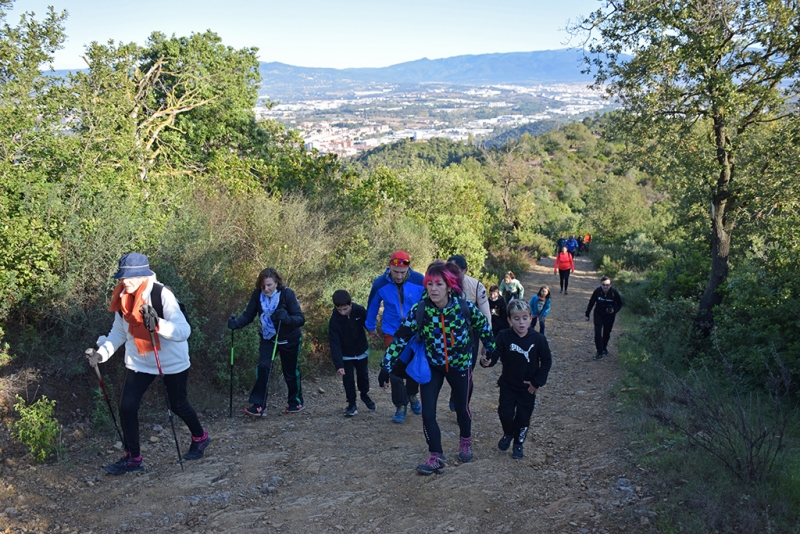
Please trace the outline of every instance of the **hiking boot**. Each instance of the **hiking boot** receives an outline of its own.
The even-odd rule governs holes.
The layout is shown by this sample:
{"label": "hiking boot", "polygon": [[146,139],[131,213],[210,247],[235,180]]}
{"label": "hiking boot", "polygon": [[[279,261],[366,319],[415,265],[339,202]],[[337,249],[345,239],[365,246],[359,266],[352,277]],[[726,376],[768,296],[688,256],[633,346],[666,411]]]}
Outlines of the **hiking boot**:
{"label": "hiking boot", "polygon": [[261,406],[253,404],[253,405],[243,410],[245,414],[250,416],[259,417],[265,414],[266,410]]}
{"label": "hiking boot", "polygon": [[106,471],[113,475],[120,475],[131,472],[139,472],[144,471],[143,461],[141,455],[135,458],[127,451],[120,460],[113,464],[106,466]]}
{"label": "hiking boot", "polygon": [[458,458],[461,463],[467,463],[471,461],[473,457],[473,455],[471,447],[472,441],[471,437],[460,437],[459,452]]}
{"label": "hiking boot", "polygon": [[207,430],[202,437],[196,439],[193,435],[189,450],[183,457],[185,460],[196,460],[203,457],[205,448],[210,444],[210,439]]}
{"label": "hiking boot", "polygon": [[345,417],[351,417],[358,414],[357,408],[355,403],[350,403],[347,407],[344,413]]}
{"label": "hiking boot", "polygon": [[603,349],[602,353],[603,353],[604,356],[607,356],[609,354],[607,349]]}
{"label": "hiking boot", "polygon": [[367,409],[372,411],[376,410],[376,405],[369,396],[366,393],[361,395],[361,399],[364,404],[366,405]]}
{"label": "hiking boot", "polygon": [[507,451],[509,448],[513,438],[513,436],[509,435],[503,435],[503,437],[499,440],[498,445],[499,450],[503,451]]}
{"label": "hiking boot", "polygon": [[304,405],[303,404],[299,404],[299,405],[287,407],[284,412],[285,414],[289,414],[298,413],[304,409]]}
{"label": "hiking boot", "polygon": [[518,442],[515,442],[513,446],[512,453],[512,458],[515,459],[521,459],[524,457],[523,448],[523,444]]}
{"label": "hiking boot", "polygon": [[422,410],[421,403],[418,399],[416,395],[414,395],[409,397],[411,411],[415,414],[420,415]]}
{"label": "hiking boot", "polygon": [[405,418],[407,411],[407,405],[402,405],[397,408],[396,412],[392,419],[394,423],[400,424],[405,422]]}
{"label": "hiking boot", "polygon": [[596,360],[600,360],[603,359],[604,355],[603,351],[598,351],[600,352],[597,352],[594,359]]}
{"label": "hiking boot", "polygon": [[417,471],[423,475],[428,476],[435,473],[440,474],[444,473],[444,464],[443,457],[438,453],[431,453],[429,459],[423,464],[417,465]]}

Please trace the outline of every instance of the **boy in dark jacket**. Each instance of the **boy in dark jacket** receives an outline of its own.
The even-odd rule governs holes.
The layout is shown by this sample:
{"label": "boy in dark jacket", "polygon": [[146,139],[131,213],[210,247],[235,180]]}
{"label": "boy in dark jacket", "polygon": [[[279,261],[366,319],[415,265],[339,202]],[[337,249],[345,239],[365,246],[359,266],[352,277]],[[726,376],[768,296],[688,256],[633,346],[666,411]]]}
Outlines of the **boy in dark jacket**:
{"label": "boy in dark jacket", "polygon": [[607,348],[610,338],[611,331],[614,324],[616,315],[624,304],[619,293],[615,288],[612,288],[612,282],[609,277],[605,276],[601,280],[601,285],[592,293],[585,315],[588,322],[594,306],[594,321],[596,354],[594,359],[599,360],[608,354]]}
{"label": "boy in dark jacket", "polygon": [[356,399],[356,375],[358,389],[361,399],[369,410],[375,410],[376,406],[369,396],[369,383],[368,364],[369,348],[365,330],[366,308],[352,302],[349,293],[344,290],[336,290],[333,295],[333,303],[335,307],[329,321],[329,342],[332,360],[337,371],[342,377],[347,399],[347,407],[344,416],[351,417],[357,414]]}
{"label": "boy in dark jacket", "polygon": [[503,331],[495,338],[496,351],[481,360],[482,367],[490,367],[496,364],[498,358],[502,359],[503,369],[498,383],[500,390],[498,413],[504,434],[498,444],[498,448],[505,452],[514,440],[512,459],[523,459],[523,446],[528,430],[535,403],[537,389],[545,385],[552,361],[547,338],[530,328],[531,320],[530,306],[524,300],[514,299],[508,306],[510,328]]}
{"label": "boy in dark jacket", "polygon": [[494,335],[496,336],[503,330],[508,328],[507,306],[504,298],[501,297],[498,285],[492,285],[489,289],[489,306],[491,311],[492,329]]}

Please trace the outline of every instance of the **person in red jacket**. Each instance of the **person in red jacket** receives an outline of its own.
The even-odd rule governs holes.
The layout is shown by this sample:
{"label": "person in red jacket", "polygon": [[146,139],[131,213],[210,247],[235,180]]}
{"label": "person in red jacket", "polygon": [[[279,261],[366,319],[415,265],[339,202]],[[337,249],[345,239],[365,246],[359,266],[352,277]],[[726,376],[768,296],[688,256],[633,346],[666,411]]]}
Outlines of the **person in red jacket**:
{"label": "person in red jacket", "polygon": [[560,286],[561,288],[560,293],[567,294],[569,276],[571,272],[574,272],[575,267],[573,258],[568,252],[566,247],[562,247],[556,258],[554,266],[554,273],[558,272],[560,277]]}

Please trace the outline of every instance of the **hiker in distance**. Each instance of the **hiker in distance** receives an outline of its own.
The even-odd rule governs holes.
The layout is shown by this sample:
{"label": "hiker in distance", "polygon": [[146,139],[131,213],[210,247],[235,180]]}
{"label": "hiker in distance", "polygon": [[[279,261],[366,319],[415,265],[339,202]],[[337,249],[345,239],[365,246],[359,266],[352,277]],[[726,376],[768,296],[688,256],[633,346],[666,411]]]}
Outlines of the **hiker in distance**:
{"label": "hiker in distance", "polygon": [[346,290],[341,289],[335,291],[332,297],[334,307],[329,323],[329,343],[332,361],[337,371],[342,377],[347,401],[347,406],[343,415],[350,417],[357,415],[356,396],[356,385],[360,394],[361,399],[369,410],[376,410],[376,405],[369,396],[369,380],[368,357],[370,352],[365,329],[366,311],[364,307],[352,302],[350,295]]}
{"label": "hiker in distance", "polygon": [[568,294],[568,286],[570,273],[574,272],[575,267],[573,257],[568,252],[566,247],[563,247],[556,257],[554,264],[554,274],[558,272],[560,280],[560,293]]}
{"label": "hiker in distance", "polygon": [[506,302],[509,303],[514,299],[524,299],[524,286],[516,279],[515,274],[511,271],[507,271],[499,285],[499,289]]}
{"label": "hiker in distance", "polygon": [[[381,319],[381,326],[385,348],[389,346],[392,341],[396,331],[401,325],[412,306],[419,301],[423,293],[422,280],[419,274],[412,279],[409,255],[403,251],[397,251],[391,256],[386,272],[374,280],[367,312],[366,327],[373,339],[379,339],[376,327],[377,316],[382,302],[383,312]],[[418,396],[419,384],[410,377],[404,378],[393,374],[390,381],[392,401],[396,409],[392,421],[399,424],[404,423],[409,403],[413,413],[420,414],[422,409]],[[385,390],[386,384],[379,384]]]}
{"label": "hiker in distance", "polygon": [[286,413],[297,413],[304,409],[299,362],[299,355],[302,343],[301,328],[306,321],[293,290],[285,286],[282,276],[273,268],[266,268],[258,275],[253,292],[245,310],[238,318],[232,316],[228,322],[228,328],[233,330],[245,327],[258,316],[260,320],[260,342],[256,381],[250,393],[249,402],[251,406],[244,409],[244,414],[252,416],[263,416],[266,409],[269,380],[276,352],[280,355],[281,365],[288,392]]}
{"label": "hiker in distance", "polygon": [[110,311],[115,313],[111,332],[97,339],[97,349],[87,349],[86,354],[90,365],[94,366],[107,360],[124,344],[126,373],[119,409],[125,453],[122,459],[106,467],[106,471],[114,475],[145,470],[140,452],[138,413],[142,397],[149,386],[159,374],[154,348],[145,318],[157,317],[154,338],[160,361],[170,409],[185,422],[192,435],[189,451],[182,457],[187,460],[201,459],[211,440],[203,428],[194,409],[187,400],[187,384],[190,361],[187,341],[191,333],[191,329],[174,294],[167,288],[156,281],[156,274],[150,269],[147,255],[133,252],[125,255],[119,260],[118,269],[114,276],[119,282],[112,293]]}
{"label": "hiker in distance", "polygon": [[426,291],[422,300],[414,305],[397,331],[383,358],[379,379],[379,383],[385,383],[407,345],[419,334],[422,347],[420,352],[414,354],[414,358],[421,358],[427,381],[420,379],[420,392],[422,407],[423,430],[430,454],[429,460],[417,467],[419,473],[425,475],[444,472],[445,465],[440,430],[436,420],[436,406],[439,393],[446,379],[453,391],[460,436],[458,460],[462,462],[469,462],[472,458],[471,414],[468,407],[467,399],[472,367],[472,340],[469,330],[473,329],[478,333],[486,351],[492,352],[495,347],[490,323],[472,302],[458,297],[462,292],[460,271],[456,265],[437,260],[428,267],[424,279]]}
{"label": "hiker in distance", "polygon": [[500,358],[503,363],[502,373],[498,380],[499,392],[498,413],[503,431],[503,435],[498,444],[500,451],[507,451],[513,440],[512,459],[520,459],[524,457],[523,444],[527,435],[538,389],[545,385],[552,362],[550,349],[546,338],[531,328],[531,311],[529,305],[520,299],[511,302],[508,307],[509,322],[512,328],[504,330],[496,339],[497,350],[489,356],[481,359],[481,367],[492,367]]}
{"label": "hiker in distance", "polygon": [[596,288],[591,296],[586,312],[586,321],[588,321],[593,307],[594,307],[594,329],[595,333],[594,337],[596,349],[595,359],[599,360],[608,354],[607,347],[615,320],[616,315],[624,304],[619,293],[616,289],[612,287],[612,280],[607,276],[603,276],[600,287]]}

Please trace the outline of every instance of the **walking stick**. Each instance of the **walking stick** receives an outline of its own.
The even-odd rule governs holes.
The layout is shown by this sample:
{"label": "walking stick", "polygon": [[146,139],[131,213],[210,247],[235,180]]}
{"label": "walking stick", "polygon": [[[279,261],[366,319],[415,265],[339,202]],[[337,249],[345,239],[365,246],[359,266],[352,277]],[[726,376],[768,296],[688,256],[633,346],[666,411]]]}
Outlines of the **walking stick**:
{"label": "walking stick", "polygon": [[168,416],[171,426],[178,456],[178,462],[181,467],[183,473],[184,470],[184,461],[181,455],[180,449],[174,425],[174,421],[173,414],[171,410],[165,377],[163,373],[157,348],[155,335],[153,330],[149,330],[149,332],[157,365],[159,376],[161,377],[164,390],[165,399],[168,412]]}
{"label": "walking stick", "polygon": [[278,341],[278,334],[281,326],[281,322],[279,322],[276,331],[270,365],[270,370],[266,377],[264,394],[261,414],[260,417],[263,417],[264,412],[266,411],[267,393],[269,384],[269,380],[272,370],[277,349]]}
{"label": "walking stick", "polygon": [[[233,417],[232,416],[232,409],[233,387],[233,381],[234,359],[234,331],[236,330],[231,330],[230,367],[230,393],[229,414],[229,418]],[[231,314],[231,319],[235,319],[235,314]]]}
{"label": "walking stick", "polygon": [[[104,397],[109,409],[110,414],[115,427],[117,433],[120,438],[121,442],[124,446],[125,442],[117,422],[117,420],[105,387],[98,365],[94,363],[93,367],[97,375],[98,380]],[[87,349],[86,353],[90,354],[95,351],[92,349]]]}

